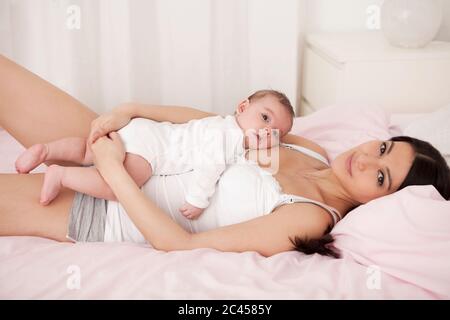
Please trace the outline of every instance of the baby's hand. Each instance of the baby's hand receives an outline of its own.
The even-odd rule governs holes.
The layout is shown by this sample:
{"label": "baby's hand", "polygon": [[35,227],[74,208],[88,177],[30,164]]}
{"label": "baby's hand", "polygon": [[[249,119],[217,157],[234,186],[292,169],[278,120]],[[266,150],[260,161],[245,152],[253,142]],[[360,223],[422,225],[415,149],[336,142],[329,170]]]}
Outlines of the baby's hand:
{"label": "baby's hand", "polygon": [[203,208],[199,208],[192,205],[186,202],[185,203],[179,210],[183,216],[184,216],[189,219],[196,219],[204,210]]}

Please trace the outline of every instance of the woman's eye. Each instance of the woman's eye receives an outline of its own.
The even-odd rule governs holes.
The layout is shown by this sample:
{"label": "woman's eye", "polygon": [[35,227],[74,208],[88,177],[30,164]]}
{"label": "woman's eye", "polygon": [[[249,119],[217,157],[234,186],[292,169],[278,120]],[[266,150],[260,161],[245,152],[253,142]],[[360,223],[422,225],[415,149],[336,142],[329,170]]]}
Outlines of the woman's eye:
{"label": "woman's eye", "polygon": [[384,181],[384,175],[382,171],[378,171],[377,180],[378,184],[381,186],[383,185]]}
{"label": "woman's eye", "polygon": [[262,114],[262,117],[263,121],[268,122],[269,122],[269,118],[268,115],[264,114]]}
{"label": "woman's eye", "polygon": [[385,142],[383,142],[380,147],[380,155],[384,154],[385,152],[387,147]]}

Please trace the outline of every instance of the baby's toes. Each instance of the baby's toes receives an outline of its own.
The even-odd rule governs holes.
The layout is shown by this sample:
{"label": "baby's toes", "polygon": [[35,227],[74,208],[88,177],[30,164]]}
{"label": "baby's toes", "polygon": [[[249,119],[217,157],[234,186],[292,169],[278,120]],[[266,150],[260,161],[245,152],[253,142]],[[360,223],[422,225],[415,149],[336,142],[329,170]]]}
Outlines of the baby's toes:
{"label": "baby's toes", "polygon": [[36,144],[31,147],[21,154],[17,159],[15,163],[15,168],[18,173],[28,173],[42,163],[45,159],[48,151],[46,145],[42,144]]}

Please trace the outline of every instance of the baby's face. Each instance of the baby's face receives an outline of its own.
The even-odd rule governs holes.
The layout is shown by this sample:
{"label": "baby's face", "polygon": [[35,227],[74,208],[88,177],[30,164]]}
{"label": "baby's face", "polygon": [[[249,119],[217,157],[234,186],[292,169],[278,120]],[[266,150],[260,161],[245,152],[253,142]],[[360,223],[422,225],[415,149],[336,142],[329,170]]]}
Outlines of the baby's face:
{"label": "baby's face", "polygon": [[255,149],[265,149],[279,144],[279,139],[289,131],[292,125],[292,119],[289,113],[283,105],[273,96],[268,95],[250,102],[248,100],[243,102],[238,106],[236,118],[246,137],[246,148]]}

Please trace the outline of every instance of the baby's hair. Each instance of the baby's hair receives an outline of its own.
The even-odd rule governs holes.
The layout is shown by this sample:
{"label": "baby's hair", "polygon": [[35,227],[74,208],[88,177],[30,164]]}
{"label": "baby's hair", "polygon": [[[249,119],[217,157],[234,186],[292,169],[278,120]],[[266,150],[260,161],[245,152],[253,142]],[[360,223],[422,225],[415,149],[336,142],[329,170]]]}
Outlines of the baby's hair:
{"label": "baby's hair", "polygon": [[275,90],[268,89],[266,90],[260,90],[255,92],[251,95],[248,98],[249,102],[257,100],[262,98],[265,96],[270,95],[275,97],[280,103],[289,113],[292,119],[293,118],[295,117],[295,114],[293,106],[292,106],[290,101],[287,96],[283,93]]}

